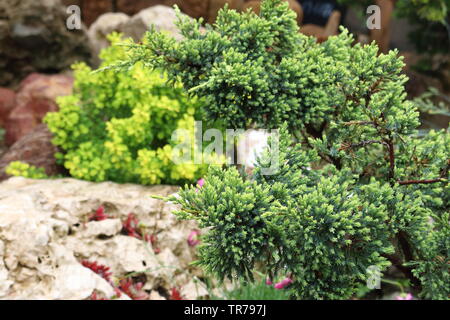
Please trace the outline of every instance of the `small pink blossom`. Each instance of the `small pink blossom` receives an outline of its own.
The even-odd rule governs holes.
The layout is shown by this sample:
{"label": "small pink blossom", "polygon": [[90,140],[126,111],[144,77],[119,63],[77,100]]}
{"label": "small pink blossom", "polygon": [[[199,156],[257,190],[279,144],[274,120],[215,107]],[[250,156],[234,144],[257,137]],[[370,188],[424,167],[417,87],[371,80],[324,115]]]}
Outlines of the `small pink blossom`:
{"label": "small pink blossom", "polygon": [[102,221],[107,219],[110,218],[106,213],[105,215],[105,210],[103,206],[101,206],[95,211],[96,212],[89,217],[89,221]]}
{"label": "small pink blossom", "polygon": [[274,288],[277,289],[283,289],[293,282],[292,279],[288,278],[286,278],[280,282],[275,284]]}
{"label": "small pink blossom", "polygon": [[198,184],[199,188],[202,188],[205,182],[206,181],[202,178],[197,181],[197,186]]}
{"label": "small pink blossom", "polygon": [[266,281],[266,285],[270,285],[269,286],[273,285],[273,283],[271,279],[269,278],[267,278]]}
{"label": "small pink blossom", "polygon": [[123,222],[123,229],[128,236],[134,237],[138,239],[142,239],[142,236],[139,231],[139,221],[137,217],[132,213],[130,213],[127,218],[125,222]]}
{"label": "small pink blossom", "polygon": [[189,246],[193,247],[199,244],[200,242],[199,238],[200,234],[200,231],[198,230],[193,230],[189,235],[187,241]]}
{"label": "small pink blossom", "polygon": [[413,300],[413,297],[411,293],[406,293],[408,294],[401,294],[396,297],[396,300]]}
{"label": "small pink blossom", "polygon": [[184,300],[183,297],[180,292],[177,288],[172,288],[171,291],[171,295],[169,299],[170,300]]}
{"label": "small pink blossom", "polygon": [[149,296],[143,289],[144,284],[142,282],[134,283],[132,279],[128,278],[129,279],[124,279],[120,281],[119,285],[119,289],[126,294],[133,300],[148,300]]}

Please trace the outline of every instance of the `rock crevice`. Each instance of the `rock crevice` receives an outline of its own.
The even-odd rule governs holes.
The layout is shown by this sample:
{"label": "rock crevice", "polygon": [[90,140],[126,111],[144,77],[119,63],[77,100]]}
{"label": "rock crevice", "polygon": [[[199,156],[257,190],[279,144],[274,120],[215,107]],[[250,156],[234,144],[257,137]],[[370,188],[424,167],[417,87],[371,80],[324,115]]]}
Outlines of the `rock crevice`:
{"label": "rock crevice", "polygon": [[[189,290],[194,275],[201,275],[200,271],[188,265],[195,259],[195,250],[187,244],[187,238],[190,232],[197,227],[194,222],[180,221],[172,214],[173,206],[152,198],[151,195],[167,196],[177,191],[177,187],[167,186],[157,186],[149,187],[127,184],[122,185],[109,182],[94,183],[70,179],[48,180],[34,180],[17,177],[7,180],[0,184],[0,299],[88,299],[94,291],[107,298],[114,296],[115,292],[112,283],[117,283],[131,275],[139,275],[145,291],[155,298],[158,289],[163,288],[168,292],[173,288],[180,288],[187,298],[195,299],[198,294],[207,295],[204,289],[199,293]],[[129,213],[133,213],[140,225],[158,238],[157,247],[151,242],[124,234],[122,226]],[[83,266],[82,261],[90,261],[109,267],[112,274],[112,280],[108,281],[92,270]],[[108,219],[99,221],[91,221],[92,213],[101,206],[104,206]],[[125,293],[120,298],[129,298]]]}

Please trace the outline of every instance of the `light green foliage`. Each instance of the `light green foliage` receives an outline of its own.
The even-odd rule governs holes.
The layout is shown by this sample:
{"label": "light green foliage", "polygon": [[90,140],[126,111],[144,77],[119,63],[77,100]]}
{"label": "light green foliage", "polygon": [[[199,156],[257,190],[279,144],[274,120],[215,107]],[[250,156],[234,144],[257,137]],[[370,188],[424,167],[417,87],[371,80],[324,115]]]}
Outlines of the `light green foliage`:
{"label": "light green foliage", "polygon": [[[252,176],[243,176],[234,168],[223,169],[213,168],[206,177],[203,188],[187,187],[176,196],[166,199],[182,206],[176,214],[183,219],[195,219],[207,230],[200,248],[198,264],[219,277],[251,279],[252,271],[262,266],[269,275],[290,275],[294,282],[288,287],[293,297],[304,299],[342,299],[351,297],[369,277],[367,268],[376,266],[383,272],[393,263],[408,281],[413,294],[432,299],[447,299],[449,295],[449,188],[448,184],[449,154],[449,133],[445,130],[418,136],[419,113],[412,102],[405,100],[404,84],[407,80],[402,73],[403,64],[395,51],[379,56],[377,46],[351,46],[352,39],[345,30],[339,35],[321,44],[296,34],[293,14],[278,0],[266,0],[263,4],[261,16],[225,10],[220,13],[217,25],[208,28],[204,35],[197,31],[198,24],[184,21],[180,24],[187,39],[179,44],[154,32],[147,36],[155,41],[133,50],[131,63],[144,59],[148,65],[163,65],[175,79],[178,75],[187,88],[210,100],[209,115],[214,118],[224,116],[229,125],[255,124],[275,127],[286,120],[281,132],[280,151],[281,169],[274,175],[263,175],[259,167],[265,167],[268,154],[262,156]],[[221,114],[221,107],[228,108],[226,116]]]}
{"label": "light green foliage", "polygon": [[45,172],[43,168],[38,168],[36,167],[23,162],[17,161],[13,161],[6,167],[5,171],[8,175],[15,176],[19,176],[32,179],[47,179],[48,177]]}
{"label": "light green foliage", "polygon": [[[93,181],[101,181],[110,180],[118,182],[131,182],[145,184],[156,184],[163,183],[176,184],[194,180],[202,175],[205,166],[195,165],[191,162],[176,165],[171,160],[173,148],[178,141],[171,141],[171,135],[177,129],[186,129],[193,133],[194,119],[200,119],[201,105],[196,98],[189,99],[177,83],[174,87],[166,85],[166,77],[161,73],[149,70],[138,64],[120,73],[110,70],[94,74],[89,67],[82,63],[74,66],[75,74],[75,87],[73,95],[58,99],[60,110],[46,116],[45,121],[54,136],[54,143],[65,151],[58,156],[73,177]],[[127,58],[126,51],[119,34],[110,35],[112,46],[104,50],[100,56],[103,61],[102,67],[113,64]]]}
{"label": "light green foliage", "polygon": [[[176,214],[185,219],[195,219],[210,230],[204,237],[199,253],[199,264],[218,276],[248,278],[251,270],[262,264],[269,274],[291,274],[294,281],[289,292],[295,297],[302,299],[347,299],[357,292],[359,282],[364,284],[368,277],[367,268],[375,265],[383,271],[392,263],[401,268],[409,276],[411,271],[417,278],[410,278],[411,286],[425,298],[446,299],[449,293],[448,202],[444,202],[449,193],[447,183],[438,183],[432,188],[420,184],[408,186],[389,182],[389,177],[364,179],[346,169],[337,170],[333,164],[311,171],[309,160],[316,160],[312,151],[289,147],[287,130],[282,135],[282,145],[286,146],[280,150],[286,165],[274,176],[264,176],[256,172],[253,179],[240,178],[234,168],[224,170],[214,169],[207,175],[204,187],[199,190],[188,188],[181,191],[179,196],[168,199],[182,206],[182,210]],[[254,190],[265,190],[263,194]]]}
{"label": "light green foliage", "polygon": [[[263,217],[276,213],[279,209],[276,203],[269,193],[269,189],[258,185],[254,182],[244,181],[235,168],[225,171],[215,168],[211,168],[211,183],[198,190],[193,188],[180,191],[180,200],[183,204],[183,211],[178,214],[184,219],[194,219],[198,220],[202,228],[214,227],[203,238],[205,245],[200,245],[198,250],[201,257],[199,264],[205,267],[208,271],[221,277],[226,276],[231,279],[234,275],[244,275],[251,278],[252,268],[256,260],[267,252],[274,250],[271,237],[271,232],[264,222]],[[207,193],[207,197],[199,196]]]}

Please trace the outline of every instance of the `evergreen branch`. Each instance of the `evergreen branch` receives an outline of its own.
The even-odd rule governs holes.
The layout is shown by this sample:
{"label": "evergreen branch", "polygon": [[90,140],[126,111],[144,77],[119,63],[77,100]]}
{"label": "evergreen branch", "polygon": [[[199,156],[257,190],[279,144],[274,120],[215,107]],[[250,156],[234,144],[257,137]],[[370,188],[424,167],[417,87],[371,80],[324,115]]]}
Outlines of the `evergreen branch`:
{"label": "evergreen branch", "polygon": [[343,124],[347,126],[356,125],[370,125],[374,126],[374,122],[370,121],[350,121],[348,122],[344,122]]}
{"label": "evergreen branch", "polygon": [[422,184],[429,184],[441,182],[444,182],[449,181],[443,178],[436,178],[438,179],[420,180],[414,180],[398,181],[399,184],[402,185]]}
{"label": "evergreen branch", "polygon": [[366,140],[368,141],[363,141],[358,143],[350,144],[343,144],[343,146],[338,150],[340,151],[350,149],[354,149],[364,147],[371,144],[379,144],[388,145],[386,142],[377,140]]}

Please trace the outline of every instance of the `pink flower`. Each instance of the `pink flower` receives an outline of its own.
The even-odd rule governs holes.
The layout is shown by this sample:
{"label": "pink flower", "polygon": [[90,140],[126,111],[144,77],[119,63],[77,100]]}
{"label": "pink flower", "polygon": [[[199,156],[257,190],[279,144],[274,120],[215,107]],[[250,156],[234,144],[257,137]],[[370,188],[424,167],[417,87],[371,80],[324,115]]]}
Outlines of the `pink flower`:
{"label": "pink flower", "polygon": [[134,237],[138,239],[142,239],[139,228],[139,221],[136,216],[132,213],[130,213],[127,218],[125,222],[123,222],[123,229],[128,236]]}
{"label": "pink flower", "polygon": [[100,221],[105,220],[109,218],[110,218],[106,213],[105,215],[105,210],[103,206],[100,206],[96,211],[96,212],[89,217],[89,221]]}
{"label": "pink flower", "polygon": [[98,295],[96,291],[94,290],[89,298],[89,300],[111,300],[106,298],[105,297]]}
{"label": "pink flower", "polygon": [[413,300],[413,297],[411,293],[406,293],[408,294],[401,294],[396,297],[396,300]]}
{"label": "pink flower", "polygon": [[197,181],[197,186],[198,184],[199,188],[202,188],[205,182],[206,181],[202,178]]}
{"label": "pink flower", "polygon": [[293,282],[292,279],[288,278],[286,278],[280,282],[275,284],[274,288],[277,289],[283,289]]}
{"label": "pink flower", "polygon": [[269,286],[273,285],[273,283],[270,278],[267,278],[266,281],[266,285],[270,285]]}
{"label": "pink flower", "polygon": [[172,288],[171,291],[171,295],[169,299],[170,300],[184,300],[180,292],[177,288]]}
{"label": "pink flower", "polygon": [[134,283],[132,279],[128,278],[129,279],[124,279],[120,281],[119,285],[119,289],[126,294],[133,300],[146,300],[150,297],[149,296],[143,289],[144,284],[142,282]]}
{"label": "pink flower", "polygon": [[187,241],[189,246],[193,247],[199,244],[200,242],[199,238],[200,234],[200,231],[198,230],[193,230],[189,235]]}
{"label": "pink flower", "polygon": [[106,280],[106,281],[111,282],[111,278],[112,274],[110,271],[110,268],[104,265],[99,264],[96,262],[91,262],[87,260],[83,260],[81,263],[83,266],[90,269],[95,273],[99,275]]}
{"label": "pink flower", "polygon": [[156,235],[154,234],[145,234],[144,236],[144,240],[149,243],[151,244],[155,254],[159,254],[161,252],[160,248],[157,247],[157,244],[158,240]]}

